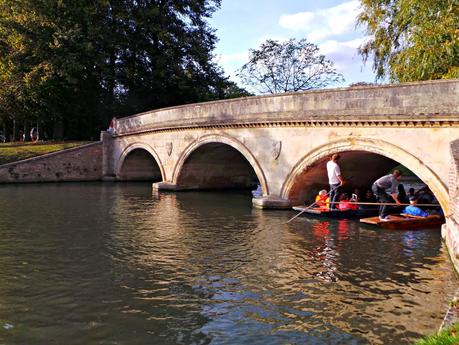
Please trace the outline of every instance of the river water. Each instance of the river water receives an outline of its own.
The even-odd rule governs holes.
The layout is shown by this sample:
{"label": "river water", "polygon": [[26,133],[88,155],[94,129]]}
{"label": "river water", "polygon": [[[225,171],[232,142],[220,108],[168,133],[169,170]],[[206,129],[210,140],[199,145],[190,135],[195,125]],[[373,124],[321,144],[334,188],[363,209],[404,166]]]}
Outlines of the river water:
{"label": "river water", "polygon": [[458,284],[438,230],[400,231],[380,230],[351,221],[326,221],[301,217],[290,223],[285,222],[295,214],[288,211],[261,211],[252,209],[249,193],[195,192],[153,194],[150,184],[71,183],[63,184],[0,185],[0,344],[409,344],[419,337],[436,331]]}

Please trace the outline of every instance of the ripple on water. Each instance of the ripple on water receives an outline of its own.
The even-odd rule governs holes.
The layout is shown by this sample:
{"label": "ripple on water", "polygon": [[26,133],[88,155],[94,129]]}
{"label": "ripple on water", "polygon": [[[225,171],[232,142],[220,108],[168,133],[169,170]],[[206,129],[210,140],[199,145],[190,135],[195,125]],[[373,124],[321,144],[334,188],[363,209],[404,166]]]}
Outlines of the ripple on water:
{"label": "ripple on water", "polygon": [[210,193],[152,194],[150,184],[74,184],[3,186],[0,190],[0,206],[4,212],[1,224],[0,253],[0,297],[0,317],[4,330],[0,337],[4,343],[127,344],[159,343],[163,344],[408,344],[421,335],[435,331],[440,323],[449,299],[455,292],[457,283],[438,231],[417,231],[395,232],[378,230],[350,221],[325,221],[300,218],[287,225],[286,221],[293,215],[289,212],[263,212],[252,209],[247,195],[234,193]]}

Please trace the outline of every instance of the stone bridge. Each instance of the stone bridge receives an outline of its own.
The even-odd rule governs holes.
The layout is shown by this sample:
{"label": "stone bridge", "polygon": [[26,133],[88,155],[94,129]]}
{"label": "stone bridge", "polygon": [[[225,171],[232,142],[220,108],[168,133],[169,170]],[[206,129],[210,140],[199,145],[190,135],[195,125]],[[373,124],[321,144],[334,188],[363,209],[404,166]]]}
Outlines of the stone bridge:
{"label": "stone bridge", "polygon": [[254,200],[254,205],[261,208],[287,207],[295,203],[311,200],[320,188],[327,186],[325,163],[331,154],[339,152],[341,156],[340,164],[344,177],[352,177],[350,185],[366,188],[375,180],[400,163],[413,172],[432,190],[447,216],[447,228],[459,230],[459,190],[458,178],[459,164],[459,80],[447,80],[404,84],[334,89],[296,93],[243,98],[188,105],[146,112],[115,121],[114,134],[103,133],[103,174],[106,179],[126,180],[147,179],[156,182],[153,186],[159,190],[213,189],[218,188],[246,188],[261,184],[264,198]]}

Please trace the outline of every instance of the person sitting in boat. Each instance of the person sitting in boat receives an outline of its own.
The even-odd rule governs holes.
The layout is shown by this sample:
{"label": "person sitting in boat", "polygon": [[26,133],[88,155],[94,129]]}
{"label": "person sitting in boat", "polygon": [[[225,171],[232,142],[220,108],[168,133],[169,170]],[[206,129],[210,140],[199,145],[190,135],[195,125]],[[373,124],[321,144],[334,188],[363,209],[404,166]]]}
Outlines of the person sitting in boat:
{"label": "person sitting in boat", "polygon": [[373,190],[369,190],[371,189],[367,190],[365,195],[362,201],[364,202],[371,203],[376,203],[377,201],[376,197],[372,191]]}
{"label": "person sitting in boat", "polygon": [[406,203],[409,201],[409,197],[407,196],[406,191],[403,184],[401,182],[398,186],[398,192],[397,196],[398,200],[402,203]]}
{"label": "person sitting in boat", "polygon": [[406,209],[403,210],[403,214],[420,217],[426,217],[430,214],[424,211],[416,205],[418,201],[416,197],[410,197],[410,205],[404,208]]}
{"label": "person sitting in boat", "polygon": [[357,188],[355,188],[353,192],[349,201],[353,202],[357,202],[360,201],[360,190]]}
{"label": "person sitting in boat", "polygon": [[257,189],[253,190],[252,189],[252,194],[253,198],[261,198],[263,194],[262,188],[260,184],[257,184]]}
{"label": "person sitting in boat", "polygon": [[319,192],[317,196],[316,195],[315,203],[317,207],[328,211],[330,207],[330,199],[326,190],[324,189],[320,191]]}
{"label": "person sitting in boat", "polygon": [[340,196],[340,201],[338,204],[338,210],[343,211],[352,210],[356,210],[358,209],[358,205],[354,204],[353,205],[349,199],[349,195],[348,197],[347,193],[342,193]]}
{"label": "person sitting in boat", "polygon": [[[373,192],[369,189],[368,189],[365,194],[361,200],[362,202],[367,203],[376,203],[377,201],[376,197]],[[376,207],[375,205],[360,205],[360,208],[365,209],[372,209]]]}
{"label": "person sitting in boat", "polygon": [[425,204],[432,203],[437,203],[437,202],[433,194],[427,186],[422,188],[417,192],[417,198],[419,203],[427,203]]}

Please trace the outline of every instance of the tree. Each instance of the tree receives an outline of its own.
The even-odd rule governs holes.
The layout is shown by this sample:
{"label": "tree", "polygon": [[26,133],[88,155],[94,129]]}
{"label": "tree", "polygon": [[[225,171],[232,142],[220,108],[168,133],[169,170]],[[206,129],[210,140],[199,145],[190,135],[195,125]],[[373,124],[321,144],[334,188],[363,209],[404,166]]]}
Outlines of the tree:
{"label": "tree", "polygon": [[7,119],[12,117],[28,122],[46,122],[58,131],[63,126],[66,137],[87,138],[96,136],[101,129],[106,127],[111,117],[119,117],[156,108],[228,97],[232,85],[213,61],[212,53],[217,39],[207,20],[220,5],[220,0],[178,0],[170,1],[144,0],[140,1],[128,0],[14,0],[0,0],[0,116]]}
{"label": "tree", "polygon": [[358,49],[366,62],[372,55],[373,59],[373,66],[377,79],[382,79],[388,76],[390,80],[403,82],[410,81],[455,78],[459,77],[459,5],[457,0],[361,0],[362,10],[358,17],[358,23],[364,27],[371,38]]}
{"label": "tree", "polygon": [[250,55],[248,62],[242,66],[238,73],[238,75],[244,83],[253,87],[260,93],[269,93],[273,94],[283,92],[291,92],[322,88],[332,83],[340,82],[344,80],[341,74],[337,73],[333,66],[333,62],[329,60],[323,55],[319,55],[319,48],[305,39],[298,40],[292,39],[285,42],[281,42],[274,40],[268,40],[262,44],[258,50],[252,49],[249,51]]}

